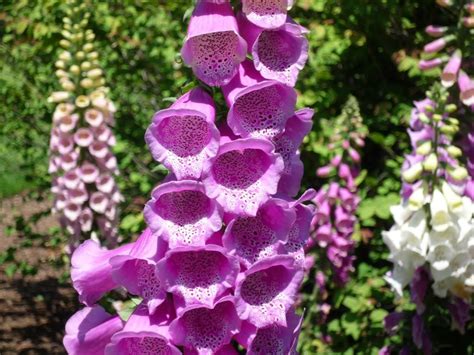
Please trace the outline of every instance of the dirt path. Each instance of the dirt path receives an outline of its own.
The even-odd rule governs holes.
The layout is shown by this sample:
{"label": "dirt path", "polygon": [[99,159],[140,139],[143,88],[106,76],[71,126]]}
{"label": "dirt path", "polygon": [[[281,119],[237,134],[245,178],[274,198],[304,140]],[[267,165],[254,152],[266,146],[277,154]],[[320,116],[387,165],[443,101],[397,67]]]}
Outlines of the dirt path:
{"label": "dirt path", "polygon": [[[7,277],[4,271],[6,266],[0,265],[0,355],[21,354],[65,354],[62,343],[65,322],[73,312],[79,308],[76,295],[69,282],[60,285],[58,280],[66,270],[64,266],[59,268],[52,263],[60,254],[60,250],[44,247],[43,242],[48,236],[48,230],[56,224],[55,217],[46,215],[35,223],[31,231],[41,238],[34,241],[30,247],[22,248],[17,254],[17,260],[23,260],[38,267],[37,275],[23,276],[17,272],[13,278]],[[9,237],[5,232],[5,227],[12,224],[15,220],[15,216],[20,215],[27,219],[42,211],[47,211],[49,207],[49,201],[38,201],[22,196],[16,196],[12,198],[0,201],[0,254],[10,247],[18,246],[24,238],[21,234],[15,233]]]}

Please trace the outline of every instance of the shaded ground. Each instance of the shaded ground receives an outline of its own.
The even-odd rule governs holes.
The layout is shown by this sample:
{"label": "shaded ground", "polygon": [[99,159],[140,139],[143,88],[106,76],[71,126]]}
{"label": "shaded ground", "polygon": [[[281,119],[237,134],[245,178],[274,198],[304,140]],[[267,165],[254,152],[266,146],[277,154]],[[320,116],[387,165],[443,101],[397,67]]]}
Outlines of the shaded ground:
{"label": "shaded ground", "polygon": [[[58,259],[61,250],[43,246],[48,237],[48,230],[56,225],[55,217],[45,216],[37,221],[31,231],[36,237],[31,246],[20,249],[16,255],[16,260],[26,261],[30,264],[37,266],[38,272],[34,275],[23,276],[18,272],[11,278],[5,275],[5,265],[0,264],[0,355],[21,354],[65,354],[62,343],[65,322],[74,311],[78,309],[77,297],[69,282],[61,284],[58,280],[66,270],[64,266],[54,266],[53,261]],[[18,233],[8,236],[5,232],[5,227],[12,224],[15,220],[15,216],[21,215],[26,219],[34,218],[36,213],[48,210],[49,202],[45,201],[40,202],[20,196],[16,196],[12,198],[0,201],[0,254],[10,247],[17,246],[26,239],[24,235]]]}

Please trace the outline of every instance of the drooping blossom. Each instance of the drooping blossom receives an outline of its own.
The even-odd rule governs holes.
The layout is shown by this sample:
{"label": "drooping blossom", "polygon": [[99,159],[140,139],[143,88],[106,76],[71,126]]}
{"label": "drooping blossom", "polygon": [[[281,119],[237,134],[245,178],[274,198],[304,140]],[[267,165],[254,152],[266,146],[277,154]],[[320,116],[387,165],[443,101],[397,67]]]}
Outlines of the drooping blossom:
{"label": "drooping blossom", "polygon": [[287,12],[293,5],[294,0],[242,0],[242,10],[248,20],[260,27],[269,29],[281,27],[287,21]]}
{"label": "drooping blossom", "polygon": [[[80,294],[80,301],[89,306],[100,301],[105,302],[111,291],[132,295],[132,314],[121,321],[120,326],[101,340],[100,347],[107,354],[167,353],[238,355],[235,341],[239,342],[249,354],[268,353],[295,353],[302,320],[295,312],[295,302],[308,260],[304,248],[308,239],[313,208],[304,204],[316,195],[312,188],[293,200],[299,192],[303,168],[298,149],[312,125],[313,110],[302,109],[295,112],[296,91],[282,82],[263,78],[250,61],[240,63],[242,44],[230,4],[226,1],[203,0],[197,2],[182,53],[185,60],[203,82],[216,86],[221,85],[229,110],[226,121],[215,124],[216,116],[214,100],[203,88],[195,88],[182,96],[170,107],[156,113],[145,137],[153,158],[171,170],[166,179],[154,189],[144,209],[144,217],[148,227],[134,242],[112,250],[103,248],[91,240],[80,246],[73,256],[72,284]],[[105,177],[99,193],[106,194],[111,182]],[[91,148],[95,155],[102,155],[103,145],[98,143]],[[89,180],[94,180],[97,170],[86,165]],[[96,200],[96,209],[105,208],[100,194]],[[70,137],[61,144],[68,153]],[[67,181],[73,185],[78,178],[71,174]],[[69,331],[68,337],[74,341],[78,332]],[[78,329],[87,329],[88,324],[78,324]],[[85,133],[81,139],[86,140],[89,136]],[[72,349],[70,354],[80,354]]]}
{"label": "drooping blossom", "polygon": [[[110,127],[114,122],[115,105],[107,97],[108,90],[105,86],[105,80],[97,58],[98,54],[94,49],[92,30],[85,28],[90,14],[82,9],[78,9],[84,17],[76,16],[72,19],[65,17],[64,23],[63,39],[60,44],[65,48],[60,55],[60,59],[55,63],[57,68],[56,74],[64,91],[53,93],[47,101],[58,103],[53,116],[50,144],[50,152],[49,173],[53,176],[52,189],[55,198],[53,212],[57,213],[61,224],[67,231],[70,236],[68,249],[71,253],[82,240],[92,237],[97,238],[107,245],[115,246],[118,238],[117,229],[118,204],[122,198],[117,188],[115,177],[118,173],[117,162],[112,152],[112,148],[115,144],[115,139]],[[84,18],[81,22],[76,21],[77,18]]]}

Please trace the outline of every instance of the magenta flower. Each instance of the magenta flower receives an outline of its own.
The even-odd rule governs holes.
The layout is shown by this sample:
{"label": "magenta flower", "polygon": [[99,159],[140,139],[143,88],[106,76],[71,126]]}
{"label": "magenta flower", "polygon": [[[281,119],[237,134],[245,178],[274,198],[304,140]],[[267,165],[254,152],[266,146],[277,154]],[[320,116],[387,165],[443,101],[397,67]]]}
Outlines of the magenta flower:
{"label": "magenta flower", "polygon": [[243,137],[272,138],[279,134],[284,130],[286,122],[294,113],[296,101],[296,92],[291,88],[281,83],[271,80],[264,80],[255,70],[251,62],[245,61],[240,67],[238,75],[227,85],[223,89],[226,100],[230,108],[227,119],[227,123],[232,130],[234,134]]}
{"label": "magenta flower", "polygon": [[242,0],[242,10],[249,21],[262,28],[277,28],[283,25],[287,19],[287,11],[293,6],[293,0],[267,0],[263,1],[259,0]]}
{"label": "magenta flower", "polygon": [[218,231],[222,225],[220,206],[205,191],[208,187],[199,182],[188,180],[184,180],[165,183],[156,188],[152,194],[152,198],[146,205],[144,211],[144,215],[147,222],[150,227],[155,233],[162,234],[164,239],[169,242],[171,248],[182,245],[204,245],[206,240],[210,237],[212,233]]}
{"label": "magenta flower", "polygon": [[462,60],[462,55],[459,50],[454,52],[449,61],[445,67],[441,75],[441,81],[444,87],[448,87],[452,86],[456,82],[459,70],[461,66]]}
{"label": "magenta flower", "polygon": [[215,109],[213,99],[203,90],[197,87],[181,97],[168,109],[159,111],[153,118],[153,122],[147,130],[145,138],[154,159],[160,162],[166,167],[172,171],[178,180],[187,179],[200,179],[204,163],[207,159],[216,155],[219,147],[219,133],[214,124],[215,116]]}
{"label": "magenta flower", "polygon": [[278,254],[282,244],[287,241],[288,235],[296,217],[295,211],[289,208],[288,203],[282,200],[275,199],[271,199],[261,206],[255,217],[238,217],[232,220],[228,225],[222,239],[224,247],[232,254],[237,255],[242,264],[247,268],[256,262]]}
{"label": "magenta flower", "polygon": [[220,147],[218,155],[205,163],[203,181],[208,197],[216,199],[226,212],[242,215],[255,216],[259,207],[268,200],[270,195],[276,194],[279,179],[283,169],[283,160],[275,153],[273,144],[267,141],[253,138],[246,138],[224,143]]}
{"label": "magenta flower", "polygon": [[112,267],[109,263],[110,259],[118,255],[127,255],[132,248],[133,244],[127,244],[113,250],[109,250],[100,247],[98,243],[92,240],[86,240],[74,253],[71,260],[71,275],[73,286],[79,294],[79,300],[86,305],[91,306],[102,297],[103,294],[117,287],[117,283],[113,280],[111,272]]}
{"label": "magenta flower", "polygon": [[148,314],[146,307],[139,306],[130,317],[122,329],[113,335],[110,342],[105,349],[105,355],[125,355],[148,354],[157,354],[178,355],[182,353],[171,343],[168,328],[169,324],[174,317],[174,309],[168,300],[160,306],[158,311],[151,315]]}
{"label": "magenta flower", "polygon": [[226,2],[216,3],[205,1],[198,1],[190,21],[186,38],[181,53],[184,63],[192,68],[195,75],[202,81],[211,86],[219,86],[227,84],[234,76],[237,72],[238,65],[245,59],[247,49],[247,45],[245,41],[239,34],[237,24],[230,3]]}
{"label": "magenta flower", "polygon": [[304,274],[301,268],[295,267],[293,258],[289,256],[275,256],[257,262],[246,271],[238,276],[235,291],[237,311],[241,319],[247,320],[259,328],[271,325],[280,325],[286,327],[286,313],[294,303],[296,295]]}
{"label": "magenta flower", "polygon": [[166,286],[167,291],[174,294],[175,306],[180,309],[195,305],[201,305],[212,306],[219,296],[220,296],[228,289],[233,287],[240,268],[239,267],[238,261],[235,257],[227,255],[224,249],[216,245],[208,245],[199,247],[181,247],[170,250],[162,260],[158,263],[157,268],[159,277]]}
{"label": "magenta flower", "polygon": [[227,296],[217,301],[213,306],[195,305],[186,308],[181,315],[172,322],[169,329],[171,339],[175,344],[184,346],[188,354],[195,354],[210,355],[229,343],[232,337],[240,330],[241,322],[236,312],[233,297]]}
{"label": "magenta flower", "polygon": [[296,315],[293,309],[290,309],[287,314],[286,317],[287,326],[275,325],[269,326],[262,328],[257,328],[250,323],[245,321],[243,322],[241,332],[235,337],[247,350],[247,354],[252,355],[277,354],[296,354],[296,347],[299,334],[302,325],[303,317]]}
{"label": "magenta flower", "polygon": [[69,355],[81,355],[85,354],[92,355],[103,355],[106,346],[114,334],[122,329],[123,323],[121,319],[117,316],[113,316],[109,314],[100,306],[87,307],[75,313],[66,323],[66,334],[63,340],[64,346]]}
{"label": "magenta flower", "polygon": [[282,26],[274,29],[263,29],[253,24],[242,16],[238,16],[239,28],[244,39],[246,40],[256,68],[264,78],[276,80],[285,84],[293,87],[296,83],[299,72],[303,69],[308,57],[308,41],[304,35],[309,31],[288,18]]}

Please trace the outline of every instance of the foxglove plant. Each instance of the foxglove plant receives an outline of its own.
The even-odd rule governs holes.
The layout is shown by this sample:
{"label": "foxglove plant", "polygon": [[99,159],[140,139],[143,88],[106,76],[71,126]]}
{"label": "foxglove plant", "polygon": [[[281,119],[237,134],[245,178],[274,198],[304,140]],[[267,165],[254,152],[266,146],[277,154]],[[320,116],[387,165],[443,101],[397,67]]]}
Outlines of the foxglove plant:
{"label": "foxglove plant", "polygon": [[[295,354],[302,320],[295,312],[295,300],[304,275],[305,256],[304,247],[309,237],[312,208],[302,203],[314,197],[314,191],[308,190],[297,200],[292,199],[299,192],[303,169],[297,148],[311,128],[313,111],[306,108],[295,112],[296,91],[285,83],[262,76],[251,60],[245,60],[247,44],[241,36],[230,2],[200,0],[191,18],[182,53],[184,62],[192,68],[198,79],[211,86],[220,86],[229,109],[227,120],[217,121],[214,99],[201,84],[179,98],[168,108],[156,113],[145,135],[152,156],[171,171],[165,181],[156,187],[143,212],[148,227],[136,241],[113,250],[103,249],[93,240],[86,241],[73,253],[71,274],[74,285],[86,307],[69,320],[64,344],[69,354],[139,354],[144,353],[237,354],[236,344],[251,354]],[[96,303],[105,295],[116,288],[123,288],[140,300],[128,320],[108,314]],[[257,16],[266,23],[275,23],[267,12],[262,12]]]}
{"label": "foxglove plant", "polygon": [[[468,173],[459,159],[462,155],[462,151],[452,144],[454,136],[459,129],[459,121],[450,115],[457,110],[456,105],[447,103],[448,95],[447,89],[436,83],[428,94],[428,99],[416,103],[412,113],[409,134],[414,152],[407,156],[401,172],[404,182],[402,203],[390,209],[396,224],[388,231],[383,233],[383,239],[390,251],[389,260],[393,262],[395,268],[386,278],[398,296],[402,296],[404,287],[409,285],[412,302],[416,305],[416,313],[412,318],[412,336],[415,346],[427,353],[431,353],[431,342],[429,334],[429,326],[426,322],[433,307],[442,300],[436,301],[437,298],[449,298],[447,308],[451,313],[454,327],[463,332],[465,324],[469,318],[471,298],[474,291],[474,236],[473,203],[469,197],[463,195],[468,179]],[[392,329],[404,317],[399,318],[392,314],[386,320],[387,329]],[[428,299],[435,303],[430,306],[425,305]],[[428,296],[432,293],[436,298]],[[396,318],[397,322],[390,321]]]}
{"label": "foxglove plant", "polygon": [[60,44],[63,48],[56,63],[56,74],[64,91],[53,92],[47,101],[57,103],[53,118],[50,145],[50,154],[49,173],[53,176],[52,189],[55,198],[53,211],[59,215],[60,222],[70,235],[69,252],[72,252],[81,240],[96,236],[109,246],[115,246],[117,241],[117,205],[122,200],[116,185],[114,176],[118,174],[117,162],[111,150],[116,141],[110,127],[114,122],[113,115],[116,107],[107,97],[108,90],[105,86],[105,80],[98,61],[98,53],[94,49],[94,34],[87,26],[90,15],[85,5],[70,0],[71,11],[68,17],[63,18],[64,28]]}

